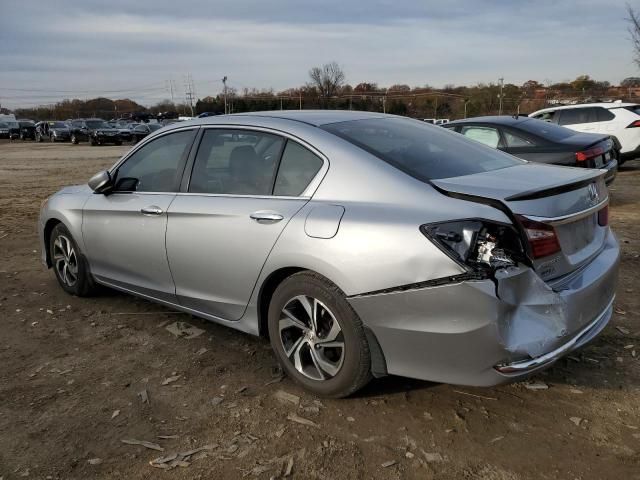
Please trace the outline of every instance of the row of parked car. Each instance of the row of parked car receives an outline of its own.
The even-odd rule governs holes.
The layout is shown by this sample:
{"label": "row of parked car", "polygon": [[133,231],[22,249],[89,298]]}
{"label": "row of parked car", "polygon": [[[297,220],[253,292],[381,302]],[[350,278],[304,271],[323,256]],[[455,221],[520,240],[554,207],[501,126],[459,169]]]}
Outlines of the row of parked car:
{"label": "row of parked car", "polygon": [[608,184],[614,180],[618,167],[627,160],[640,157],[640,105],[631,103],[612,102],[553,107],[537,111],[528,115],[476,117],[449,122],[441,126],[489,146],[533,162],[601,169],[607,170],[605,179]]}
{"label": "row of parked car", "polygon": [[120,145],[125,142],[137,143],[151,133],[157,130],[169,122],[140,123],[127,120],[106,121],[98,118],[82,119],[72,119],[65,121],[55,121],[55,120],[35,122],[31,120],[6,118],[0,120],[0,138],[27,140],[55,142],[61,141],[76,144],[87,142],[93,145],[102,145],[109,144]]}

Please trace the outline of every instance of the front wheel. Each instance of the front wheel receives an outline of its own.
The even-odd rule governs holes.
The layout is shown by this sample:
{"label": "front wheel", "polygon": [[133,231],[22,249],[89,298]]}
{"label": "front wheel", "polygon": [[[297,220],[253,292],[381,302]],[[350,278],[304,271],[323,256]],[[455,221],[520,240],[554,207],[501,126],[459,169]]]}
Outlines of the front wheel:
{"label": "front wheel", "polygon": [[271,300],[268,317],[268,327],[271,344],[284,371],[296,382],[317,395],[336,398],[349,396],[367,384],[371,378],[371,357],[362,322],[347,301],[343,292],[335,285],[320,275],[310,272],[300,272],[284,280],[275,291]]}
{"label": "front wheel", "polygon": [[77,137],[75,134],[71,136],[71,143],[75,145],[77,145],[79,142]]}
{"label": "front wheel", "polygon": [[62,224],[58,224],[54,228],[51,234],[49,245],[49,250],[53,268],[57,279],[60,285],[67,293],[78,296],[89,296],[95,293],[97,288],[91,276],[86,258],[81,254],[75,241],[67,228]]}

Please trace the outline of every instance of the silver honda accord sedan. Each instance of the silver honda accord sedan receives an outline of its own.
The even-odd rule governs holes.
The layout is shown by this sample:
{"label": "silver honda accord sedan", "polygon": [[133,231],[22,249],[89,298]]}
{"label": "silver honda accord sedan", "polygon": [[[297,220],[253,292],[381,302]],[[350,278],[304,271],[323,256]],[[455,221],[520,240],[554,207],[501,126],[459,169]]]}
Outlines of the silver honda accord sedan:
{"label": "silver honda accord sedan", "polygon": [[602,171],[528,163],[444,129],[415,120],[376,113],[344,111],[279,111],[211,117],[170,125],[150,135],[108,170],[98,173],[85,185],[64,188],[43,203],[39,223],[43,262],[53,270],[62,288],[72,295],[89,296],[101,285],[117,289],[256,335],[268,337],[282,367],[291,378],[318,395],[340,397],[352,394],[374,377],[390,374],[455,384],[487,386],[518,379],[550,365],[560,357],[592,340],[611,319],[620,250],[608,224],[608,195]]}

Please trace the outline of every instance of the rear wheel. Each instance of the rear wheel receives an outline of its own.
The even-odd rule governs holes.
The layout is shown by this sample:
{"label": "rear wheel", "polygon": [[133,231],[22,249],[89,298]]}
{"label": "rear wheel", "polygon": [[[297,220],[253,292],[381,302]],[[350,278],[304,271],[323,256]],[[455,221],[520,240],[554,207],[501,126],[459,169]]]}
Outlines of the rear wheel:
{"label": "rear wheel", "polygon": [[67,228],[62,224],[58,224],[54,228],[51,234],[49,245],[49,250],[54,272],[61,287],[69,294],[80,296],[89,296],[95,293],[97,288],[91,276],[86,258],[80,252],[75,241]]}
{"label": "rear wheel", "polygon": [[72,134],[71,139],[71,143],[77,145],[79,142],[77,136],[74,134]]}
{"label": "rear wheel", "polygon": [[337,398],[351,395],[369,382],[371,378],[371,364],[370,351],[361,320],[347,302],[343,292],[335,285],[320,275],[310,272],[300,272],[284,280],[274,292],[269,308],[268,325],[271,344],[282,367],[292,379],[307,389],[318,395]]}

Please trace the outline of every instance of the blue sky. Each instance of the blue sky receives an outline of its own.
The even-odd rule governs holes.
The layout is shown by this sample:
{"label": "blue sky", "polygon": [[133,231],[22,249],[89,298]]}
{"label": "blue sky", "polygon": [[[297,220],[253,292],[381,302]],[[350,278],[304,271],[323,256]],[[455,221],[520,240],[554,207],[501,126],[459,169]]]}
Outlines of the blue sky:
{"label": "blue sky", "polygon": [[[0,105],[11,107],[47,103],[64,98],[128,97],[147,105],[169,98],[168,81],[173,80],[176,100],[184,100],[185,74],[192,74],[198,97],[218,93],[222,87],[220,79],[226,75],[231,86],[282,89],[306,83],[310,67],[335,60],[342,66],[351,85],[366,81],[385,86],[400,82],[415,86],[496,82],[502,75],[508,83],[520,84],[529,79],[557,81],[570,80],[581,74],[616,83],[628,76],[640,75],[632,60],[633,54],[625,20],[625,0],[511,0],[458,0],[438,1],[370,0],[362,3],[343,0],[305,1],[297,0],[182,0],[37,1],[23,0],[10,7],[4,1],[0,21]],[[640,0],[630,2],[640,10]]]}

